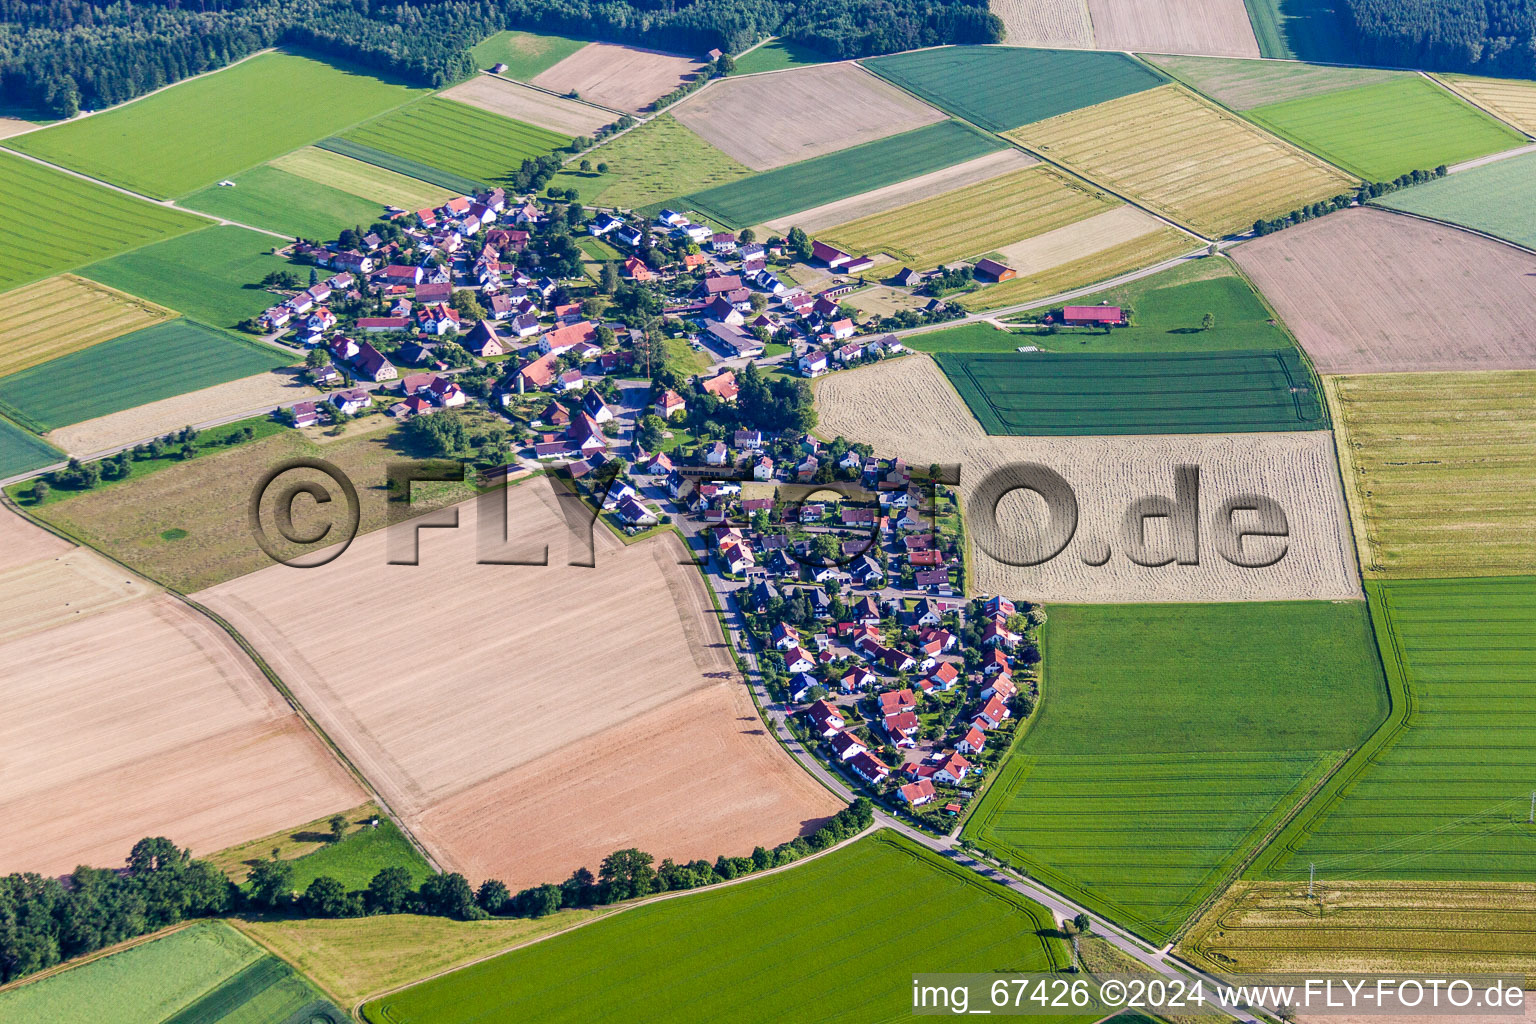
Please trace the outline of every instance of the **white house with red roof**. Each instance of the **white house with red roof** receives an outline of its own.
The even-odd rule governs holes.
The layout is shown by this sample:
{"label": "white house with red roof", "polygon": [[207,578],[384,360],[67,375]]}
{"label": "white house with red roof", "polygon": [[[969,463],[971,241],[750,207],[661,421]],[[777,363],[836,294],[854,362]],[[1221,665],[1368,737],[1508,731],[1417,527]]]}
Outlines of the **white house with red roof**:
{"label": "white house with red roof", "polygon": [[845,728],[847,722],[837,708],[823,700],[818,700],[806,710],[805,717],[817,735],[824,739],[831,737]]}
{"label": "white house with red roof", "polygon": [[986,737],[984,731],[974,725],[972,725],[956,746],[958,752],[973,754],[979,754],[983,752],[986,742]]}
{"label": "white house with red roof", "polygon": [[921,806],[930,802],[937,796],[932,782],[927,779],[921,779],[898,788],[898,796],[911,807]]}
{"label": "white house with red roof", "polygon": [[835,756],[842,761],[847,761],[861,753],[866,753],[869,748],[851,733],[846,731],[837,732],[830,740],[829,744]]}
{"label": "white house with red roof", "polygon": [[877,785],[890,775],[890,769],[878,758],[867,750],[858,753],[848,759],[848,766],[853,773],[871,785]]}

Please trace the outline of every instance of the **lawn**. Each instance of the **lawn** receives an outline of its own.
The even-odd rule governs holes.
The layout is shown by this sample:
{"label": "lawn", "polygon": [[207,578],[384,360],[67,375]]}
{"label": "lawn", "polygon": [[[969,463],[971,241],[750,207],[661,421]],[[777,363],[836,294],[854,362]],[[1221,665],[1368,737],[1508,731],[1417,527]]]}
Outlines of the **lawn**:
{"label": "lawn", "polygon": [[[8,153],[0,152],[0,211],[7,223],[7,243],[0,252],[0,292],[121,252],[206,226],[209,222],[193,214],[151,204]],[[49,210],[88,210],[92,230],[57,230],[53,221],[36,213]]]}
{"label": "lawn", "polygon": [[196,210],[256,227],[310,239],[333,239],[345,228],[369,224],[383,216],[382,206],[329,186],[271,166],[260,166],[237,176],[233,187],[209,186],[186,197],[181,204]]}
{"label": "lawn", "polygon": [[1498,161],[1383,196],[1373,201],[1376,205],[1430,217],[1484,232],[1530,248],[1536,248],[1536,152]]}
{"label": "lawn", "polygon": [[342,191],[375,204],[390,205],[409,210],[435,207],[460,193],[358,160],[316,147],[307,147],[271,161],[270,166]]}
{"label": "lawn", "polygon": [[1523,145],[1525,138],[1426,79],[1412,76],[1329,93],[1292,99],[1249,109],[1244,115],[1285,139],[1369,181],[1385,181],[1416,169],[1432,169]]}
{"label": "lawn", "polygon": [[1161,74],[1125,54],[1079,50],[1057,50],[983,46],[963,46],[928,49],[865,60],[864,65],[886,79],[937,106],[992,131],[1002,131],[1156,87],[1167,81]]}
{"label": "lawn", "polygon": [[1330,376],[1324,382],[1335,424],[1342,472],[1365,574],[1382,578],[1486,576],[1536,572],[1536,371]]}
{"label": "lawn", "polygon": [[783,38],[774,38],[735,59],[735,74],[740,75],[787,69],[824,63],[832,59],[809,47]]}
{"label": "lawn", "polygon": [[175,312],[72,275],[59,275],[0,295],[0,377],[175,317]]}
{"label": "lawn", "polygon": [[[1129,310],[1130,326],[1109,331],[1086,328],[1063,329],[1059,334],[1037,333],[1027,342],[1053,352],[1208,352],[1295,347],[1292,337],[1228,259],[1203,257],[1104,291],[1071,300],[1074,305],[1117,305]],[[1214,327],[1201,328],[1206,313],[1214,316]]]}
{"label": "lawn", "polygon": [[1306,878],[1313,863],[1322,882],[1373,879],[1527,882],[1536,877],[1536,851],[1528,818],[1536,766],[1536,693],[1529,684],[1536,675],[1536,577],[1509,577],[1493,579],[1368,581],[1366,588],[1392,692],[1393,718],[1363,747],[1253,866],[1251,877],[1292,881]]}
{"label": "lawn", "polygon": [[270,272],[295,269],[286,259],[270,254],[280,239],[234,226],[219,225],[140,249],[88,266],[79,272],[83,276],[178,311],[214,326],[230,328],[281,300],[259,286]]}
{"label": "lawn", "polygon": [[0,415],[0,479],[26,472],[63,460],[63,454],[30,432]]}
{"label": "lawn", "polygon": [[1355,180],[1337,169],[1284,144],[1255,125],[1171,83],[1158,88],[1064,114],[1009,132],[1007,136],[1096,182],[1135,199],[1153,211],[1210,236],[1248,231],[1256,219],[1274,217],[1300,206],[1354,190]]}
{"label": "lawn", "polygon": [[686,196],[679,202],[734,228],[765,222],[957,164],[1002,148],[1003,143],[960,122],[950,120],[744,178],[734,182]]}
{"label": "lawn", "polygon": [[1191,353],[1085,353],[941,352],[934,358],[987,433],[1013,435],[1064,435],[1210,433],[1320,429],[1326,426],[1321,404],[1305,364],[1294,346],[1282,350]]}
{"label": "lawn", "polygon": [[506,64],[505,76],[526,82],[587,45],[589,41],[558,35],[507,30],[495,33],[470,49],[476,68],[488,70],[498,63]]}
{"label": "lawn", "polygon": [[293,53],[280,52],[263,54],[90,117],[78,119],[7,141],[7,146],[155,198],[173,198],[228,177],[401,104],[422,93],[423,89],[387,82],[367,72]]}
{"label": "lawn", "polygon": [[1387,714],[1387,694],[1363,601],[1319,602],[1051,606],[1043,637],[1044,696],[1035,721],[1016,744],[965,830],[968,838],[1023,865],[1043,882],[1159,943],[1226,882],[1244,858],[1344,753],[1362,743]]}
{"label": "lawn", "polygon": [[0,379],[0,408],[18,421],[42,432],[258,373],[293,362],[293,357],[274,348],[235,338],[187,319],[179,319],[128,334]]}
{"label": "lawn", "polygon": [[651,1020],[796,1021],[807,1024],[851,1019],[892,1020],[910,1013],[912,972],[1060,970],[1067,964],[1066,949],[1045,909],[886,831],[813,861],[767,876],[643,906],[364,1005],[364,1016],[375,1024],[443,1024],[487,1020],[537,1020],[543,1023]]}
{"label": "lawn", "polygon": [[621,135],[586,154],[594,168],[601,163],[609,165],[606,173],[563,170],[556,175],[552,184],[577,189],[582,202],[629,209],[642,206],[688,192],[712,188],[751,174],[750,170],[704,140],[668,113]]}
{"label": "lawn", "polygon": [[923,269],[967,257],[976,257],[1006,245],[1099,214],[1117,205],[1116,201],[1070,179],[1048,165],[1038,165],[821,231],[817,238],[854,253],[884,252],[907,266]]}
{"label": "lawn", "polygon": [[524,159],[546,155],[571,143],[570,137],[454,101],[431,97],[383,116],[342,134],[340,138],[402,158],[419,160],[465,178],[488,183],[501,183],[520,166]]}

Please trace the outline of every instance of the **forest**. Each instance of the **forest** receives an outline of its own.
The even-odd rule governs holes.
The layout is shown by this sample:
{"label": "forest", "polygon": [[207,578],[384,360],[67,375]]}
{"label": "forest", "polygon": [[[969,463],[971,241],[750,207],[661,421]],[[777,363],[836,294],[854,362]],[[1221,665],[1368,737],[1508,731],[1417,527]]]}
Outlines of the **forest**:
{"label": "forest", "polygon": [[1003,28],[984,0],[559,0],[356,0],[201,0],[195,10],[170,0],[134,4],[88,0],[0,0],[0,107],[54,118],[115,104],[274,45],[299,46],[416,83],[438,87],[468,76],[474,70],[469,48],[504,27],[551,32],[697,54],[716,47],[734,54],[773,33],[841,59],[946,43],[1000,42]]}
{"label": "forest", "polygon": [[1536,0],[1340,0],[1341,28],[1361,63],[1480,73],[1499,76],[1536,77]]}

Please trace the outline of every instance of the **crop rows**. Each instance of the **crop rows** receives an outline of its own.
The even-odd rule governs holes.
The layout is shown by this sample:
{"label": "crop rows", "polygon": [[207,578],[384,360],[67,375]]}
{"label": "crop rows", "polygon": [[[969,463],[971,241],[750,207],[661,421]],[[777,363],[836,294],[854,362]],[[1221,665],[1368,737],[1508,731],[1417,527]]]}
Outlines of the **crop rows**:
{"label": "crop rows", "polygon": [[[459,103],[433,97],[393,112],[344,133],[340,138],[414,163],[419,162],[474,181],[499,182],[515,171],[524,159],[541,156],[570,143],[570,137]],[[384,164],[389,169],[421,178],[403,165]],[[326,144],[325,148],[361,159],[370,158]],[[451,188],[448,182],[436,176],[427,179]]]}
{"label": "crop rows", "polygon": [[72,275],[61,275],[8,292],[0,302],[0,377],[171,318],[176,314],[153,304]]}

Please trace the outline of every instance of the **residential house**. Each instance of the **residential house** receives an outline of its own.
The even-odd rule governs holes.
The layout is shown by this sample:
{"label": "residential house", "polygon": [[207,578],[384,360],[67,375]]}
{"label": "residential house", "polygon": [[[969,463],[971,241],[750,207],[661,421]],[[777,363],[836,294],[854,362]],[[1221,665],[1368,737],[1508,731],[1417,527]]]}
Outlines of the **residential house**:
{"label": "residential house", "polygon": [[840,761],[847,761],[860,754],[869,752],[867,746],[850,732],[843,731],[837,733],[830,739],[829,744],[833,754]]}
{"label": "residential house", "polygon": [[1012,715],[1006,704],[1000,697],[994,694],[976,713],[973,717],[973,724],[978,725],[985,729],[995,728]]}
{"label": "residential house", "polygon": [[829,738],[846,727],[846,721],[836,707],[823,700],[818,700],[806,710],[805,716],[813,731],[823,739]]}
{"label": "residential house", "polygon": [[674,414],[685,413],[687,408],[685,400],[673,390],[667,389],[658,399],[654,406],[655,413],[664,420],[670,420]]}
{"label": "residential house", "polygon": [[890,769],[880,759],[866,750],[858,753],[848,759],[847,764],[853,773],[870,785],[877,785],[890,775]]}
{"label": "residential house", "polygon": [[509,351],[509,346],[499,333],[494,321],[482,319],[475,324],[464,337],[461,343],[466,350],[479,357],[483,358],[504,355]]}
{"label": "residential house", "polygon": [[715,377],[703,382],[701,386],[704,391],[713,395],[721,401],[730,404],[735,404],[739,391],[734,371],[727,370]]}
{"label": "residential house", "polygon": [[817,351],[811,351],[800,357],[798,361],[799,372],[804,376],[814,378],[826,374],[829,370],[828,356],[825,352]]}
{"label": "residential house", "polygon": [[316,402],[312,401],[296,402],[290,409],[293,416],[293,426],[298,427],[304,427],[316,425],[320,422],[320,414]]}
{"label": "residential house", "polygon": [[358,343],[358,351],[352,361],[359,375],[377,382],[396,379],[399,371],[373,346],[365,341]]}
{"label": "residential house", "polygon": [[931,781],[925,778],[899,787],[898,794],[902,800],[912,807],[922,806],[934,800],[937,794]]}
{"label": "residential house", "polygon": [[657,275],[638,256],[632,256],[624,260],[623,266],[623,275],[637,282],[648,282],[656,279]]}
{"label": "residential house", "polygon": [[957,741],[956,748],[958,752],[970,754],[980,754],[984,751],[986,740],[984,731],[974,725],[972,725],[961,740]]}
{"label": "residential house", "polygon": [[353,415],[368,407],[371,403],[371,399],[367,391],[360,388],[354,388],[334,392],[326,399],[339,411],[348,415]]}

